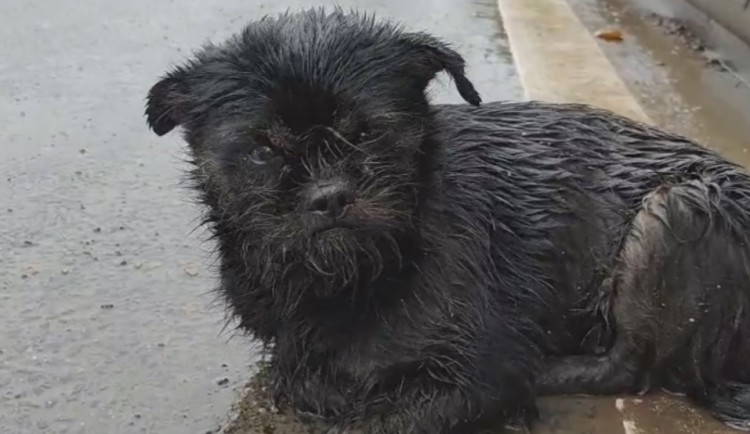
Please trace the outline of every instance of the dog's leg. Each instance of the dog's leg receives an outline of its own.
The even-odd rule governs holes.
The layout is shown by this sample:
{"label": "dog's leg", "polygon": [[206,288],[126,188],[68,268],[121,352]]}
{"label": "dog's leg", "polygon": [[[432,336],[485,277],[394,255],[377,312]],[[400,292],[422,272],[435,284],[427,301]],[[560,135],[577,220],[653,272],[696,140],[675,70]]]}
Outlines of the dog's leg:
{"label": "dog's leg", "polygon": [[654,304],[648,288],[660,288],[664,257],[669,253],[663,242],[668,231],[666,227],[668,223],[661,220],[660,215],[653,212],[665,202],[665,194],[656,193],[645,200],[643,208],[634,219],[631,230],[627,236],[609,290],[616,328],[616,339],[609,351],[600,356],[586,355],[549,358],[537,379],[537,391],[541,394],[570,394],[574,393],[597,394],[607,394],[629,392],[636,388],[639,373],[652,343],[647,330],[651,322],[649,318]]}
{"label": "dog's leg", "polygon": [[489,325],[481,338],[468,349],[443,348],[426,358],[402,366],[389,368],[382,374],[377,387],[382,393],[375,393],[359,408],[364,412],[353,415],[354,421],[346,421],[339,430],[331,432],[378,434],[479,434],[490,428],[495,432],[504,425],[528,427],[537,416],[532,381],[539,354],[516,335],[509,339],[503,338],[503,330]]}
{"label": "dog's leg", "polygon": [[637,388],[637,359],[643,355],[639,352],[629,353],[628,348],[623,342],[619,341],[605,356],[566,356],[549,359],[543,371],[537,379],[537,392],[541,395],[574,394],[609,394],[631,392]]}
{"label": "dog's leg", "polygon": [[[730,282],[739,280],[738,271],[726,265],[741,259],[711,257],[712,249],[723,243],[727,249],[725,254],[730,254],[732,241],[721,230],[723,222],[717,222],[717,187],[696,180],[669,187],[661,187],[647,197],[626,238],[614,273],[610,304],[616,327],[616,342],[604,356],[571,356],[548,360],[538,379],[538,392],[544,394],[607,394],[631,392],[648,387],[648,376],[657,371],[656,365],[684,365],[672,371],[695,377],[694,371],[705,368],[706,362],[683,362],[712,344],[718,352],[725,351],[721,331],[732,326],[725,321],[727,300],[733,299],[729,283],[722,294],[717,295],[707,292],[710,285],[720,286],[728,276]],[[705,331],[715,334],[708,338],[698,332]],[[662,380],[670,378],[671,374],[667,373]],[[676,383],[685,383],[683,377]]]}
{"label": "dog's leg", "polygon": [[750,302],[750,259],[746,231],[748,217],[742,203],[746,198],[731,191],[722,191],[719,185],[694,180],[670,187],[662,187],[647,197],[625,241],[614,276],[610,303],[616,327],[616,342],[604,356],[575,356],[549,360],[538,379],[538,392],[548,394],[606,394],[632,392],[649,374],[659,386],[674,388],[711,410],[716,417],[736,428],[750,431],[750,386],[746,367],[750,344],[746,343]]}
{"label": "dog's leg", "polygon": [[518,428],[528,428],[538,415],[533,404],[523,405],[521,410],[517,403],[502,402],[491,396],[479,396],[490,392],[477,387],[475,389],[461,388],[446,388],[440,391],[432,389],[415,389],[394,400],[390,405],[391,410],[363,419],[351,427],[335,432],[373,434],[391,434],[395,433],[414,434],[477,434],[487,432],[502,432],[503,427],[511,425]]}

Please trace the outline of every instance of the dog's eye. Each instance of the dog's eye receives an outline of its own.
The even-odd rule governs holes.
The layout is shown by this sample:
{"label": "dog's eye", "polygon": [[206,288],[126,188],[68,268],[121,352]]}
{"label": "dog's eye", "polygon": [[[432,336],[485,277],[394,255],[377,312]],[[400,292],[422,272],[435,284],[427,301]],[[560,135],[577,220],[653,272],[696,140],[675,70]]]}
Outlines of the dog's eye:
{"label": "dog's eye", "polygon": [[253,149],[250,155],[250,160],[255,164],[259,165],[263,165],[276,156],[276,153],[270,147],[266,146],[260,146]]}

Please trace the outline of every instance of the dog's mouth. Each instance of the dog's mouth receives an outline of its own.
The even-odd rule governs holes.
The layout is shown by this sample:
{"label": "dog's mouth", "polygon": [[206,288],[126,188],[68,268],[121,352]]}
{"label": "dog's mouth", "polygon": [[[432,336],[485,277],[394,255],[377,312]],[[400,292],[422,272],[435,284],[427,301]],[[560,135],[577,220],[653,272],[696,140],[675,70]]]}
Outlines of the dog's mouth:
{"label": "dog's mouth", "polygon": [[311,236],[317,236],[337,232],[350,232],[356,230],[358,226],[349,220],[329,220],[325,221],[320,221],[313,224],[309,227],[309,232]]}
{"label": "dog's mouth", "polygon": [[393,212],[383,208],[372,206],[367,206],[361,201],[357,206],[352,206],[350,210],[345,215],[335,218],[317,215],[307,215],[304,223],[307,235],[311,237],[319,237],[323,235],[327,238],[335,234],[339,234],[351,236],[367,236],[376,235],[381,232],[389,230],[394,224],[392,216]]}

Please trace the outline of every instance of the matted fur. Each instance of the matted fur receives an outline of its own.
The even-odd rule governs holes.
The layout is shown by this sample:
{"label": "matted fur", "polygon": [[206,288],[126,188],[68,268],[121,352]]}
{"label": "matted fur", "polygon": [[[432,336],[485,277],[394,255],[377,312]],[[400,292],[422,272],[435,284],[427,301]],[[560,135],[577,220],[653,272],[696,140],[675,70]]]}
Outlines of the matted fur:
{"label": "matted fur", "polygon": [[[750,418],[750,328],[747,236],[750,225],[750,178],[742,168],[682,137],[582,105],[498,102],[483,104],[464,72],[462,56],[437,39],[359,14],[317,9],[261,19],[222,45],[209,45],[152,87],[147,108],[149,124],[160,136],[181,125],[195,164],[191,177],[207,210],[206,224],[214,232],[221,266],[221,292],[244,330],[268,345],[275,396],[301,413],[326,420],[335,429],[373,433],[475,433],[493,423],[534,420],[537,390],[622,392],[649,385],[680,389],[739,427]],[[344,218],[327,221],[309,207],[312,194],[329,181],[357,195]],[[439,71],[449,72],[468,105],[429,105],[424,88]],[[638,226],[636,216],[658,205],[664,208],[660,226]],[[655,286],[644,289],[626,278],[639,270],[654,278]],[[674,227],[689,228],[694,238],[669,238],[669,249],[659,247]],[[614,351],[634,344],[649,350],[632,357]],[[666,295],[682,299],[685,309],[660,306]],[[665,188],[671,189],[663,201],[641,204]],[[611,365],[633,374],[614,378]],[[666,309],[666,316],[639,314],[648,310]],[[649,254],[666,260],[651,264]]]}

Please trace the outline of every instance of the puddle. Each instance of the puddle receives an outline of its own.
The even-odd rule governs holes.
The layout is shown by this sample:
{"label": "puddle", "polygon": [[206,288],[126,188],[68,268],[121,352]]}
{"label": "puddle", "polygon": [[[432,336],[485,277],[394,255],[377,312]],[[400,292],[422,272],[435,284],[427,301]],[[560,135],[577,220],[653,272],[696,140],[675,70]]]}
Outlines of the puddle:
{"label": "puddle", "polygon": [[682,399],[658,392],[641,397],[628,396],[614,397],[546,397],[539,400],[541,419],[532,432],[534,434],[710,434],[736,434],[737,432],[727,427],[702,410],[696,408]]}
{"label": "puddle", "polygon": [[[574,396],[544,397],[538,400],[540,418],[535,424],[530,434],[733,434],[738,433],[714,419],[704,411],[694,407],[682,399],[659,392],[640,397],[633,396],[585,397]],[[284,410],[280,412],[272,406],[262,379],[256,377],[249,385],[244,399],[235,406],[237,415],[235,420],[225,429],[224,434],[318,434],[325,431],[318,426],[300,424],[292,414]],[[499,429],[487,432],[500,434],[505,431]]]}

